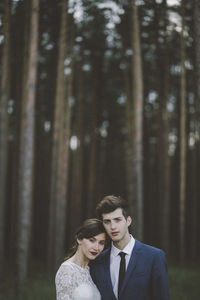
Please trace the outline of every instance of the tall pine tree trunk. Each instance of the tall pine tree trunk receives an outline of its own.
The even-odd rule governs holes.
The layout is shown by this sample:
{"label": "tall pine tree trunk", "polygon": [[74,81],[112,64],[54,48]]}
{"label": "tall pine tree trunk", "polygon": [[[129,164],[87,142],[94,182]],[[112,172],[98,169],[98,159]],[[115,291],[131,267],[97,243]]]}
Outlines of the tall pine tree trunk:
{"label": "tall pine tree trunk", "polygon": [[103,57],[103,53],[99,54],[96,50],[93,57],[92,56],[92,61],[93,83],[91,111],[91,136],[90,147],[89,164],[88,187],[87,211],[87,216],[90,216],[94,215],[96,203],[96,194],[95,192],[98,186],[98,182],[97,165],[97,161],[99,146],[99,135],[97,130],[99,121],[99,112],[101,108],[101,101],[102,101],[101,97],[102,93],[101,94],[102,86],[102,71]]}
{"label": "tall pine tree trunk", "polygon": [[143,82],[142,65],[142,61],[140,41],[140,35],[138,13],[138,9],[135,0],[131,0],[132,16],[133,21],[132,42],[133,58],[132,62],[133,82],[133,118],[132,122],[133,130],[132,142],[133,152],[133,183],[134,188],[133,192],[134,194],[133,199],[129,199],[132,210],[131,213],[136,219],[136,235],[139,239],[143,240]]}
{"label": "tall pine tree trunk", "polygon": [[[65,252],[66,223],[68,203],[67,199],[69,166],[69,145],[71,129],[71,107],[70,100],[72,96],[73,72],[73,53],[74,37],[72,33],[71,42],[71,66],[71,71],[68,82],[67,89],[67,93],[65,89],[66,81],[64,74],[62,79],[63,85],[63,101],[61,115],[61,120],[62,120],[60,132],[59,143],[59,156],[58,165],[57,188],[57,194],[56,217],[56,224],[55,247],[55,264],[56,270],[60,263],[63,259]],[[62,23],[62,31],[63,41],[62,39],[63,47],[63,55],[60,56],[63,58],[63,65],[66,55],[66,27],[68,26],[67,17],[67,9],[66,2],[67,1],[63,0]],[[63,40],[65,35],[65,41]]]}
{"label": "tall pine tree trunk", "polygon": [[10,218],[11,222],[10,227],[10,248],[9,259],[12,265],[14,263],[16,258],[15,257],[17,241],[17,216],[16,211],[18,211],[18,198],[19,194],[18,191],[19,179],[18,181],[19,165],[20,139],[20,133],[21,127],[20,120],[22,119],[23,113],[24,93],[27,74],[27,63],[28,53],[30,25],[30,2],[18,2],[19,8],[18,17],[20,25],[21,26],[17,26],[17,30],[15,35],[17,42],[15,45],[16,46],[14,50],[16,59],[17,60],[16,69],[23,69],[19,77],[18,75],[16,79],[15,100],[15,108],[14,121],[12,117],[14,125],[14,140],[12,144],[13,149],[11,149],[12,157],[12,170],[11,187],[12,185],[11,194],[11,205]]}
{"label": "tall pine tree trunk", "polygon": [[[85,205],[83,207],[83,161],[84,139],[84,126],[83,122],[85,114],[84,113],[84,83],[83,62],[81,58],[78,66],[79,70],[78,75],[78,87],[77,101],[75,117],[74,124],[75,122],[75,134],[78,139],[78,146],[76,150],[73,154],[72,171],[72,181],[71,188],[72,186],[71,195],[70,224],[73,224],[73,228],[80,224],[81,215],[84,211]],[[78,217],[77,224],[72,220],[74,215],[78,213]],[[72,242],[72,236],[69,241]],[[83,54],[81,50],[81,57]],[[80,209],[77,211],[77,207]]]}
{"label": "tall pine tree trunk", "polygon": [[181,43],[181,84],[180,107],[180,171],[179,175],[180,185],[179,206],[179,210],[180,216],[179,214],[180,237],[180,259],[181,263],[183,262],[186,254],[186,198],[186,80],[185,57],[185,52],[184,29],[184,1],[182,1],[182,20]]}
{"label": "tall pine tree trunk", "polygon": [[64,0],[62,2],[61,13],[60,34],[59,43],[58,60],[57,71],[56,88],[53,131],[53,144],[51,174],[50,208],[49,215],[49,231],[48,240],[49,244],[48,251],[48,264],[50,272],[56,270],[63,257],[64,249],[65,234],[66,212],[67,199],[66,195],[67,191],[67,178],[68,164],[69,142],[69,127],[70,113],[69,98],[66,99],[65,86],[64,62],[66,58],[67,44],[67,2]]}
{"label": "tall pine tree trunk", "polygon": [[4,34],[3,52],[2,57],[2,67],[1,71],[2,73],[1,77],[0,96],[0,278],[2,277],[4,272],[5,254],[5,214],[6,192],[6,188],[7,166],[7,153],[8,119],[8,111],[9,89],[9,53],[10,45],[9,41],[10,31],[10,16],[11,0],[5,0],[4,7],[5,7],[4,16],[3,26],[4,30],[3,34]]}
{"label": "tall pine tree trunk", "polygon": [[166,0],[163,0],[162,6],[162,10],[163,14],[161,16],[163,23],[163,28],[160,28],[164,34],[163,44],[159,45],[159,33],[157,39],[157,44],[158,50],[157,54],[158,60],[158,78],[159,86],[158,109],[158,156],[157,165],[158,171],[157,175],[158,191],[158,207],[160,211],[159,215],[160,239],[161,245],[163,249],[167,252],[169,252],[169,246],[170,242],[169,238],[169,218],[170,200],[169,169],[170,165],[169,164],[168,147],[169,125],[168,103],[169,95],[169,70],[168,47],[167,26],[168,22],[167,17],[167,7]]}
{"label": "tall pine tree trunk", "polygon": [[[131,80],[128,68],[128,61],[123,71],[124,86],[126,98],[125,117],[125,123],[127,131],[127,137],[126,137],[124,146],[125,148],[125,161],[126,167],[125,165],[126,179],[126,190],[127,198],[129,203],[134,199],[133,168],[133,150],[132,146],[133,128],[133,100],[131,88]],[[135,213],[135,200],[133,205],[132,203],[132,209],[134,215]],[[125,56],[125,46],[123,52]],[[133,208],[134,205],[134,210]]]}
{"label": "tall pine tree trunk", "polygon": [[31,4],[30,25],[30,36],[28,57],[27,70],[27,77],[25,85],[24,102],[24,106],[21,127],[20,150],[20,155],[19,159],[20,163],[19,168],[19,195],[18,218],[18,230],[17,253],[17,277],[18,299],[25,299],[25,291],[28,267],[28,260],[30,243],[31,229],[32,202],[33,194],[33,172],[34,150],[34,132],[35,110],[36,79],[37,72],[38,42],[38,31],[39,9],[39,0],[32,0]]}
{"label": "tall pine tree trunk", "polygon": [[196,82],[195,91],[195,112],[193,121],[194,123],[194,131],[195,143],[194,148],[192,151],[192,172],[193,176],[192,185],[193,194],[192,209],[192,216],[191,220],[192,224],[191,237],[191,254],[193,259],[196,259],[198,256],[197,241],[198,243],[198,183],[199,178],[197,177],[198,172],[198,168],[197,163],[199,155],[199,145],[197,139],[197,137],[200,131],[199,117],[200,115],[200,1],[196,0],[194,2],[194,25],[195,47],[195,84]]}

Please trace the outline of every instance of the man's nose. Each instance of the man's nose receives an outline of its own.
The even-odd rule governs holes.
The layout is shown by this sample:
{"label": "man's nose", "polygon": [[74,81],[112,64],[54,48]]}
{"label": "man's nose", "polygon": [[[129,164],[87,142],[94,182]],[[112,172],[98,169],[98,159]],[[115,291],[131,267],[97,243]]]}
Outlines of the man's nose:
{"label": "man's nose", "polygon": [[111,221],[111,229],[114,229],[115,227],[115,222]]}

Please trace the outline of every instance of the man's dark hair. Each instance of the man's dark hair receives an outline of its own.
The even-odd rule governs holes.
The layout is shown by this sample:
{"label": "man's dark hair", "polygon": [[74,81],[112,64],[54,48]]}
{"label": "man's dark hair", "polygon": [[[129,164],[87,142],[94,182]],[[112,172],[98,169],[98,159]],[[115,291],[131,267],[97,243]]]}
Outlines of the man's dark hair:
{"label": "man's dark hair", "polygon": [[125,200],[118,196],[110,195],[109,196],[105,196],[99,203],[96,208],[96,211],[99,218],[102,219],[102,214],[104,214],[112,212],[118,208],[121,208],[123,214],[126,219],[129,215],[128,210],[128,204]]}

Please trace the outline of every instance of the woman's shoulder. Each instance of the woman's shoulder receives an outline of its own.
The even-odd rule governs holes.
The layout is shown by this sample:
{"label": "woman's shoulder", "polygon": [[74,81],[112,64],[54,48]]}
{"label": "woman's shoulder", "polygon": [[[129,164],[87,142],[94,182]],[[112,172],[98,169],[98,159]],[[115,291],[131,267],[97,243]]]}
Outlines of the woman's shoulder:
{"label": "woman's shoulder", "polygon": [[84,277],[88,272],[89,274],[89,267],[84,268],[75,263],[70,260],[65,260],[60,266],[57,272],[56,277],[60,276],[61,274],[65,274],[65,276],[70,276],[77,275],[77,273],[80,277],[81,273]]}
{"label": "woman's shoulder", "polygon": [[72,276],[72,274],[73,274],[75,270],[73,265],[70,261],[66,260],[68,261],[65,261],[62,263],[58,269],[58,270],[56,274],[56,278],[58,278],[64,275],[67,276]]}
{"label": "woman's shoulder", "polygon": [[69,259],[65,261],[60,265],[64,267],[67,267],[70,268],[68,267],[72,268],[73,266],[73,264]]}
{"label": "woman's shoulder", "polygon": [[56,274],[55,279],[56,288],[57,296],[58,299],[72,299],[72,295],[75,288],[78,286],[79,282],[79,274],[74,265],[68,261],[64,261],[60,266]]}
{"label": "woman's shoulder", "polygon": [[61,264],[58,270],[61,269],[72,269],[73,268],[73,264],[68,260],[67,260],[62,263]]}

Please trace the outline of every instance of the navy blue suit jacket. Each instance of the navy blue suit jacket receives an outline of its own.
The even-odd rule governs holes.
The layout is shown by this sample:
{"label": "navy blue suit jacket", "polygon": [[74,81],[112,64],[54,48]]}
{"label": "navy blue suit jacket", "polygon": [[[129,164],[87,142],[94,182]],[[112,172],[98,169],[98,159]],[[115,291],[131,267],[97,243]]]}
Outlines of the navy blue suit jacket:
{"label": "navy blue suit jacket", "polygon": [[[169,300],[168,284],[165,257],[165,253],[161,250],[142,243],[136,240],[130,259],[123,284],[120,291],[119,300]],[[90,269],[91,275],[101,294],[103,300],[117,300],[113,292],[110,274],[110,248],[102,252],[97,259],[90,264]]]}

